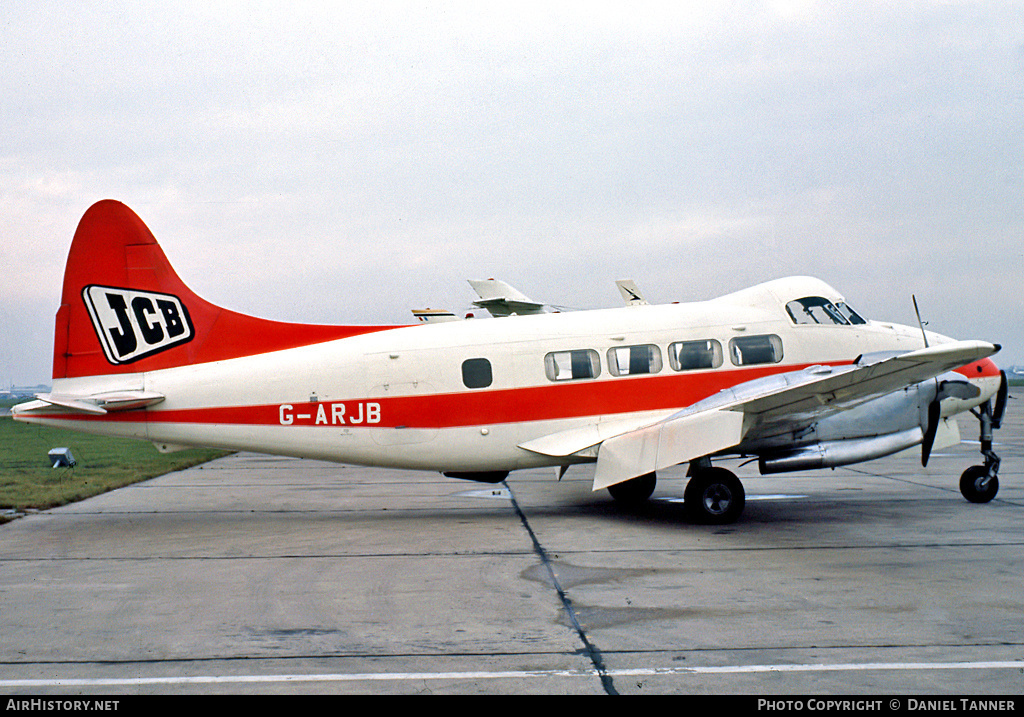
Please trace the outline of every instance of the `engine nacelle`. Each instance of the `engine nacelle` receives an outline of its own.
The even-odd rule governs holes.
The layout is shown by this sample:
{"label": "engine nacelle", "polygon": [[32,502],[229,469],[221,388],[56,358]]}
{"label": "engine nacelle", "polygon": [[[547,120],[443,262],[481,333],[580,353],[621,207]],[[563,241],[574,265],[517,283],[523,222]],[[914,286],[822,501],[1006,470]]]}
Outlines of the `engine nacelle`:
{"label": "engine nacelle", "polygon": [[884,457],[920,444],[924,437],[924,432],[919,425],[907,430],[874,437],[822,442],[774,455],[762,456],[759,461],[760,472],[765,475],[786,472],[836,467]]}

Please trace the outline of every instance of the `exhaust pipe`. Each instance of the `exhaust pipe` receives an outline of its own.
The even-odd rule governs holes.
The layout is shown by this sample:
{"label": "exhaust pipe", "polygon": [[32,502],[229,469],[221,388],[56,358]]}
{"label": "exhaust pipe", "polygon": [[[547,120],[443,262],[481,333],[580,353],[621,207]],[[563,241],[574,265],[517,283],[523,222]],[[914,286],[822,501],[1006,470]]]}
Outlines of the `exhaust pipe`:
{"label": "exhaust pipe", "polygon": [[924,432],[918,425],[908,430],[870,438],[833,441],[819,443],[772,456],[762,456],[759,460],[760,473],[764,475],[787,472],[836,467],[884,457],[923,443]]}

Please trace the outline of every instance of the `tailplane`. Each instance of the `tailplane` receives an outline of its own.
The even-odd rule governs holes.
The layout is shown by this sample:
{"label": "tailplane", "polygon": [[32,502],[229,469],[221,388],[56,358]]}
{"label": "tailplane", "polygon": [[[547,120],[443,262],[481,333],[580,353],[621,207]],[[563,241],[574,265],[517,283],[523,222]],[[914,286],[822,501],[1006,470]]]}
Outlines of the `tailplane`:
{"label": "tailplane", "polygon": [[54,379],[154,370],[228,359],[302,346],[390,328],[386,326],[336,326],[284,323],[243,315],[214,305],[193,293],[174,271],[150,230],[133,211],[120,202],[106,199],[92,206],[81,219],[73,240],[66,265],[61,305],[56,318],[53,371]]}

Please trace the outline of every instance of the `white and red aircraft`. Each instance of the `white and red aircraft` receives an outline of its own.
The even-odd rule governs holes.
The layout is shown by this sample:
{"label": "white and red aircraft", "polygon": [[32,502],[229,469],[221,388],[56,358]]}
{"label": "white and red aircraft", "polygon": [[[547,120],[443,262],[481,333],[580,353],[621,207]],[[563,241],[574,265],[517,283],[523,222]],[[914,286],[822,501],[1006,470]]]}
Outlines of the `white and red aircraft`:
{"label": "white and red aircraft", "polygon": [[642,501],[652,493],[657,471],[686,462],[690,467],[685,502],[695,519],[711,522],[735,521],[744,507],[744,489],[734,474],[711,461],[725,455],[757,457],[762,474],[840,466],[881,457],[921,445],[924,465],[933,449],[960,442],[955,415],[970,410],[980,421],[984,464],[965,471],[960,488],[970,502],[989,502],[997,492],[999,459],[992,451],[992,428],[998,427],[1006,400],[1006,377],[989,358],[1000,346],[982,341],[957,341],[917,328],[864,319],[824,282],[804,277],[776,280],[705,302],[654,306],[640,300],[620,308],[399,326],[334,326],[281,323],[234,313],[199,298],[179,279],[146,225],[127,206],[107,199],[92,206],[82,218],[70,249],[56,324],[52,392],[13,408],[15,419],[151,441],[161,450],[206,446],[379,466],[438,471],[452,477],[497,483],[512,470],[552,466],[560,476],[570,464],[596,462],[593,490],[608,489],[617,500]]}

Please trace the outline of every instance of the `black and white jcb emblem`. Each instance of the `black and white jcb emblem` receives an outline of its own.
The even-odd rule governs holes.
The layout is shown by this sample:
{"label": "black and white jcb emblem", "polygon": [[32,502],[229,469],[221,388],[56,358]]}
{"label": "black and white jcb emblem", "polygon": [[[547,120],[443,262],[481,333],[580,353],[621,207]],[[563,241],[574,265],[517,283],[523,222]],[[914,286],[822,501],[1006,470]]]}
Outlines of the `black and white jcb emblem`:
{"label": "black and white jcb emblem", "polygon": [[106,357],[113,364],[130,363],[189,341],[194,337],[194,330],[187,309],[178,297],[166,294],[94,285],[83,288],[83,297]]}

